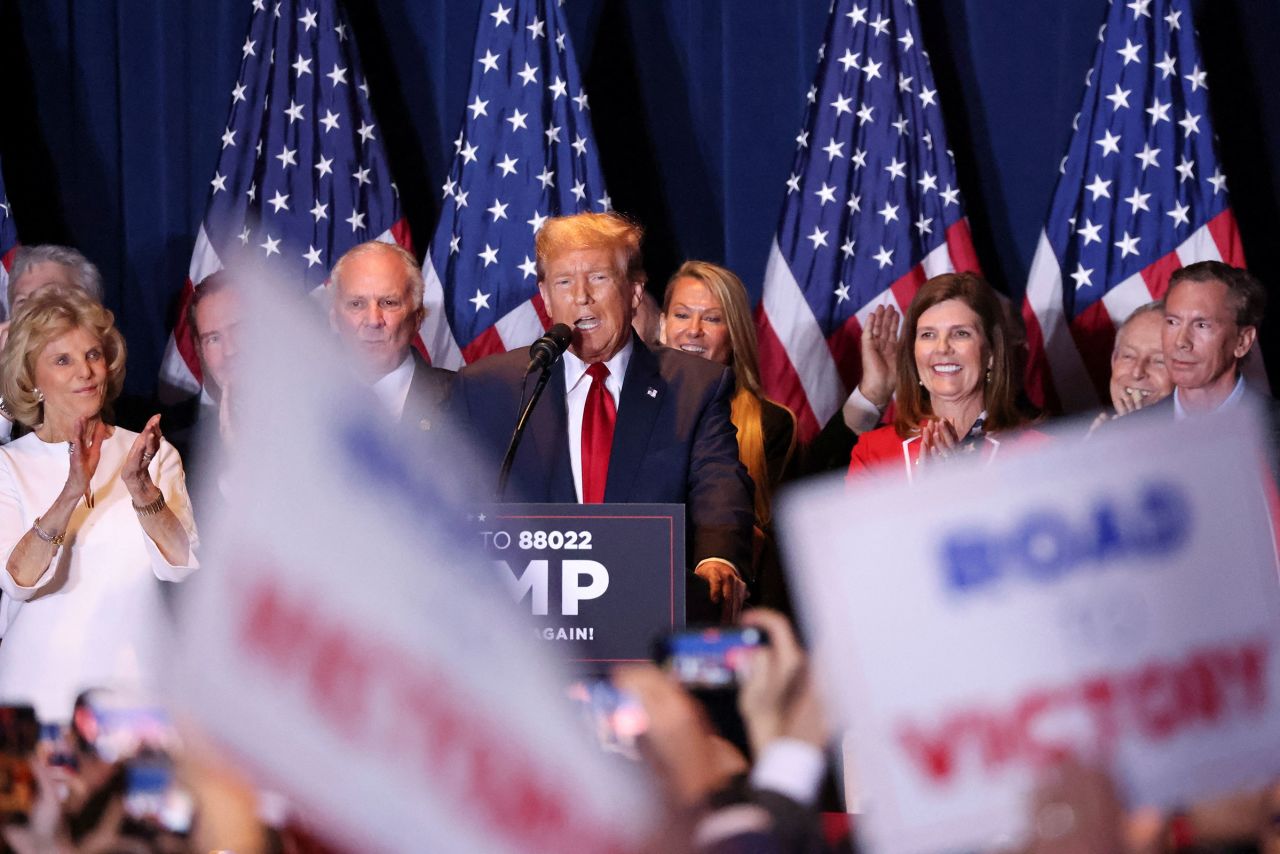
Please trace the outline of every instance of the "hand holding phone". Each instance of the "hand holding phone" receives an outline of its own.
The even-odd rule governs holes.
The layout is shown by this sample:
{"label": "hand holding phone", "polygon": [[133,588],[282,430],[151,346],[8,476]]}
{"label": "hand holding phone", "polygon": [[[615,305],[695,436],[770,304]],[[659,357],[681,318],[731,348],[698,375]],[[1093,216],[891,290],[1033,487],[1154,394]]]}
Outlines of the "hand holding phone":
{"label": "hand holding phone", "polygon": [[735,627],[712,627],[676,632],[659,641],[655,649],[655,658],[664,668],[690,690],[736,690],[745,670],[753,650],[768,646],[768,633],[763,628],[752,626]]}
{"label": "hand holding phone", "polygon": [[755,609],[744,614],[744,624],[767,631],[772,643],[757,654],[737,696],[737,704],[754,752],[758,757],[768,744],[779,738],[798,739],[823,749],[830,737],[825,714],[809,664],[808,657],[797,641],[788,620],[780,613],[766,609]]}
{"label": "hand holding phone", "polygon": [[614,752],[633,760],[638,759],[637,741],[649,727],[648,717],[639,699],[632,694],[616,687],[608,677],[595,677],[577,681],[571,684],[568,691],[569,696],[578,706],[601,748],[607,752]]}
{"label": "hand holding phone", "polygon": [[74,731],[82,746],[104,762],[123,764],[125,774],[124,810],[139,832],[146,834],[158,829],[181,835],[189,834],[194,816],[195,803],[190,793],[176,782],[172,756],[182,747],[177,732],[165,710],[154,704],[106,691],[89,691],[77,701],[73,719]]}

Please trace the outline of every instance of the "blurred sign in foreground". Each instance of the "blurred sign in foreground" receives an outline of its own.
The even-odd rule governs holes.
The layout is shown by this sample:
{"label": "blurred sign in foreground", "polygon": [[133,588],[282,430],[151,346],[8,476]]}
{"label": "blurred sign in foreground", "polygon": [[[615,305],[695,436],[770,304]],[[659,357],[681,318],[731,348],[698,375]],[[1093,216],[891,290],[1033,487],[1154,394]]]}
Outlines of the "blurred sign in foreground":
{"label": "blurred sign in foreground", "polygon": [[825,678],[844,722],[853,727],[854,763],[863,786],[867,836],[875,851],[912,852],[988,849],[1024,835],[1030,795],[1041,770],[1067,756],[1108,768],[1132,804],[1177,805],[1240,785],[1264,782],[1280,770],[1280,594],[1265,482],[1266,459],[1254,421],[1237,412],[1233,418],[1182,422],[1129,419],[1085,443],[1065,438],[985,467],[956,462],[912,486],[896,475],[851,486],[833,482],[798,490],[783,507],[784,533]]}
{"label": "blurred sign in foreground", "polygon": [[177,670],[181,705],[244,766],[303,808],[306,819],[354,850],[540,852],[630,850],[654,820],[647,791],[591,747],[562,694],[566,680],[517,611],[491,564],[460,538],[468,531],[453,486],[468,479],[451,468],[464,449],[445,440],[433,455],[418,442],[400,441],[367,388],[353,380],[315,305],[283,296],[284,290],[256,280],[245,293],[247,340],[237,402],[237,441],[226,480],[227,512],[208,534],[207,577],[182,603],[183,646]]}

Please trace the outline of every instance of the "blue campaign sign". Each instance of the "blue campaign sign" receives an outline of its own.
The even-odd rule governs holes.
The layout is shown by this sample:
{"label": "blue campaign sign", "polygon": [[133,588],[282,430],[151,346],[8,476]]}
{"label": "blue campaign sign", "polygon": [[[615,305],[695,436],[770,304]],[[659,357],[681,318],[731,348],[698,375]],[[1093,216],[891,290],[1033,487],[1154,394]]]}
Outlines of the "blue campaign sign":
{"label": "blue campaign sign", "polygon": [[685,512],[683,504],[503,504],[478,513],[474,519],[485,553],[498,563],[498,569],[514,599],[529,610],[532,631],[571,661],[592,665],[649,659],[653,639],[685,625],[686,581],[684,524]]}

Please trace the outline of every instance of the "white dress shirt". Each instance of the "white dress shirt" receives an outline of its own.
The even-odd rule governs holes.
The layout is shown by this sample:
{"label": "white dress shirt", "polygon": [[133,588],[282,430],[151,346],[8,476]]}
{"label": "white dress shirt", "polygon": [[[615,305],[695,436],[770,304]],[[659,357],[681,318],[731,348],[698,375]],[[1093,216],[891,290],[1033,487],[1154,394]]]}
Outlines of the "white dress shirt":
{"label": "white dress shirt", "polygon": [[[587,376],[588,365],[570,351],[566,351],[562,359],[566,386],[567,425],[570,454],[570,462],[577,500],[582,502],[582,454],[581,450],[583,417],[588,393],[593,380]],[[605,363],[610,373],[605,382],[605,388],[613,399],[616,409],[619,403],[623,381],[633,350],[633,341],[629,339],[624,347]]]}
{"label": "white dress shirt", "polygon": [[826,764],[826,759],[822,750],[807,742],[788,737],[781,737],[770,742],[762,751],[750,773],[751,785],[758,789],[775,791],[790,798],[801,805],[812,806],[816,801]]}
{"label": "white dress shirt", "polygon": [[[1240,375],[1231,393],[1214,411],[1219,412],[1226,411],[1238,404],[1245,394],[1245,383],[1243,375]],[[1181,402],[1179,394],[1179,390],[1176,386],[1173,394],[1174,416],[1175,420],[1182,420],[1192,415],[1186,411]]]}
{"label": "white dress shirt", "polygon": [[410,351],[398,366],[375,382],[372,387],[373,392],[394,421],[401,419],[411,384],[414,370],[414,362]]}

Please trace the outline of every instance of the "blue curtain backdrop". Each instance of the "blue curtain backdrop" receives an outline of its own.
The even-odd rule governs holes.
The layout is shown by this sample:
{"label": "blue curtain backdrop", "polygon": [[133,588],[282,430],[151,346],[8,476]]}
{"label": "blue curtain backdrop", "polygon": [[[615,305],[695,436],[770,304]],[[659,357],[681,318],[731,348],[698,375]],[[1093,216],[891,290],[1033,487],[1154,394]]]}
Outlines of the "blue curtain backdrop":
{"label": "blue curtain backdrop", "polygon": [[[207,195],[250,12],[250,0],[0,0],[0,79],[5,105],[0,126],[0,156],[23,242],[67,242],[84,250],[104,271],[108,299],[131,346],[127,392],[144,397],[152,393],[175,302]],[[737,270],[757,296],[827,15],[827,0],[566,0],[572,36],[585,77],[606,176],[615,206],[638,216],[650,229],[649,268],[656,287],[686,256],[720,261]],[[917,0],[982,265],[997,286],[1019,297],[1070,132],[1107,0]],[[420,255],[431,234],[468,83],[479,0],[361,0],[346,3]],[[1269,284],[1279,278],[1280,70],[1273,53],[1280,40],[1280,5],[1273,0],[1206,0],[1195,5],[1221,152],[1251,265]],[[1280,346],[1263,330],[1274,378]]]}

